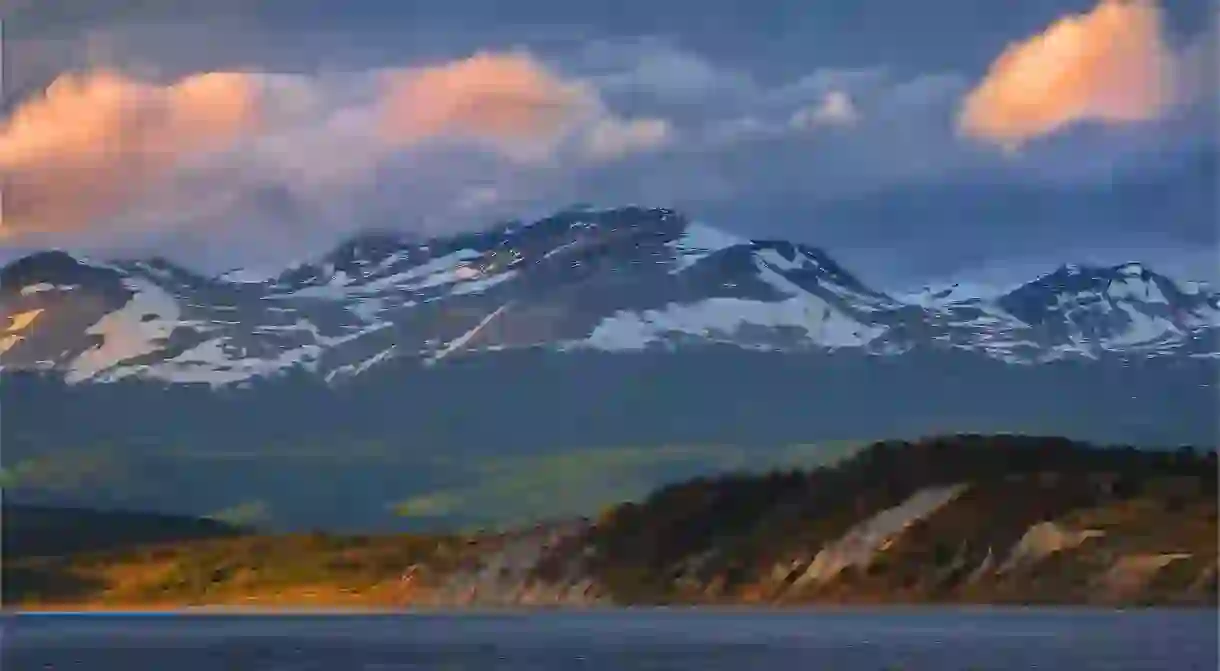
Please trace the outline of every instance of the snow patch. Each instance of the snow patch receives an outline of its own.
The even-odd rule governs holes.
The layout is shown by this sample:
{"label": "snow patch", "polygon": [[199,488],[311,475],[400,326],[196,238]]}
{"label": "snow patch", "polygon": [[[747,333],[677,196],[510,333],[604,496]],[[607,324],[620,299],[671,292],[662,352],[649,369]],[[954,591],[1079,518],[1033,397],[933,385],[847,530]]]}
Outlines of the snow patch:
{"label": "snow patch", "polygon": [[116,379],[133,375],[175,383],[206,383],[214,387],[248,379],[252,377],[272,374],[293,366],[305,364],[315,360],[321,352],[321,347],[315,343],[284,351],[272,358],[232,358],[224,349],[225,338],[217,338],[205,342],[173,358],[152,366],[130,366],[110,378]]}
{"label": "snow patch", "polygon": [[917,290],[896,290],[893,294],[901,302],[930,308],[943,307],[961,304],[973,304],[993,301],[1023,286],[1023,282],[1004,280],[990,281],[985,278],[952,277],[929,283]]}
{"label": "snow patch", "polygon": [[239,268],[227,272],[216,277],[217,280],[237,284],[260,284],[274,279],[279,273],[274,271],[259,270],[251,268]]}
{"label": "snow patch", "polygon": [[805,268],[808,262],[807,258],[800,254],[796,254],[793,259],[790,260],[773,249],[764,249],[755,253],[756,257],[770,267],[785,271],[801,270]]}
{"label": "snow patch", "polygon": [[[204,342],[172,358],[149,365],[126,366],[108,373],[106,382],[132,376],[178,383],[206,383],[214,387],[247,380],[251,378],[279,374],[293,368],[303,367],[314,371],[320,357],[329,347],[337,346],[391,325],[384,322],[374,324],[350,334],[336,337],[323,337],[316,325],[303,318],[292,325],[267,326],[261,328],[272,331],[305,331],[313,336],[313,342],[279,352],[274,356],[263,358],[238,356],[224,346],[231,340],[226,337],[215,338]],[[240,355],[246,351],[241,347]]]}
{"label": "snow patch", "polygon": [[467,248],[423,263],[407,271],[382,278],[359,287],[360,293],[371,293],[391,288],[415,290],[456,282],[462,279],[458,274],[457,268],[464,262],[476,259],[482,256],[479,252]]}
{"label": "snow patch", "polygon": [[177,300],[148,280],[124,277],[124,284],[135,293],[123,307],[106,315],[87,330],[85,334],[102,336],[101,344],[82,353],[72,361],[65,378],[70,384],[82,381],[127,360],[162,349],[163,341],[180,325],[181,313]]}
{"label": "snow patch", "polygon": [[453,276],[458,280],[467,280],[474,279],[482,275],[482,271],[472,266],[460,265],[453,272]]}
{"label": "snow patch", "polygon": [[366,271],[366,275],[374,276],[392,267],[400,262],[409,260],[410,255],[409,251],[404,250],[399,252],[393,253],[382,260],[374,267]]}
{"label": "snow patch", "polygon": [[544,255],[540,259],[541,261],[561,253],[566,250],[571,248],[576,245],[580,244],[582,241],[578,239],[561,245],[549,251]]}
{"label": "snow patch", "polygon": [[[375,320],[383,309],[386,307],[384,300],[376,298],[369,298],[352,302],[346,306],[349,312],[353,313],[363,321],[368,322]],[[414,302],[407,302],[404,307],[414,306]]]}
{"label": "snow patch", "polygon": [[792,282],[775,270],[773,259],[778,259],[781,268],[790,269],[799,269],[801,266],[795,266],[772,250],[764,250],[756,255],[755,264],[759,272],[760,279],[769,284],[780,293],[789,296],[799,296],[807,293],[804,289]]}
{"label": "snow patch", "polygon": [[346,286],[354,280],[343,270],[334,271],[333,265],[329,264],[323,275],[331,278],[323,285],[308,287],[298,290],[291,295],[296,297],[319,298],[330,298],[341,299],[347,295]]}
{"label": "snow patch", "polygon": [[396,350],[396,346],[392,345],[390,347],[363,361],[356,364],[349,364],[337,367],[328,373],[325,378],[328,383],[339,377],[354,377],[366,371],[373,366],[392,357]]}
{"label": "snow patch", "polygon": [[474,281],[464,282],[455,286],[450,293],[456,295],[465,295],[481,293],[490,288],[512,279],[517,275],[517,271],[512,270]]}
{"label": "snow patch", "polygon": [[920,291],[898,294],[897,298],[902,302],[929,308],[941,307],[958,304],[979,302],[996,298],[1004,294],[1004,290],[991,285],[962,281],[945,284],[928,285]]}
{"label": "snow patch", "polygon": [[1126,303],[1119,303],[1118,307],[1126,314],[1130,321],[1129,327],[1123,332],[1109,339],[1107,345],[1112,346],[1129,346],[1150,343],[1163,338],[1168,334],[1175,334],[1179,331],[1174,324],[1166,319],[1161,317],[1145,315]]}
{"label": "snow patch", "polygon": [[699,223],[689,223],[686,228],[683,235],[668,244],[678,254],[677,267],[671,273],[678,273],[690,267],[699,261],[716,252],[731,247],[748,243],[746,239],[735,236],[715,228]]}
{"label": "snow patch", "polygon": [[859,347],[871,342],[884,333],[885,328],[863,324],[836,310],[819,297],[806,294],[784,301],[770,302],[731,298],[713,298],[689,304],[671,304],[662,309],[639,312],[619,312],[601,321],[583,342],[588,347],[605,350],[639,350],[671,333],[681,333],[704,337],[716,341],[732,342],[742,327],[754,325],[769,327],[790,327],[804,330],[808,342],[828,347]]}
{"label": "snow patch", "polygon": [[80,285],[55,285],[47,283],[36,283],[36,284],[25,286],[20,291],[21,296],[28,296],[50,291],[70,291],[75,289]]}
{"label": "snow patch", "polygon": [[1168,304],[1169,301],[1156,282],[1141,279],[1137,277],[1123,277],[1125,278],[1110,283],[1107,289],[1107,294],[1117,300],[1135,300],[1147,303]]}

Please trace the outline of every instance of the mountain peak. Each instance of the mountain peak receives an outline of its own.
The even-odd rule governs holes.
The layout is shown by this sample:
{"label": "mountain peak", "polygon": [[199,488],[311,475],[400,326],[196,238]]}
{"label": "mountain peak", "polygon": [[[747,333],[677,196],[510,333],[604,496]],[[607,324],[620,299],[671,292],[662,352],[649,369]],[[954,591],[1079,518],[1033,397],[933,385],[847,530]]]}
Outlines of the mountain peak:
{"label": "mountain peak", "polygon": [[0,271],[0,286],[7,290],[19,290],[27,286],[44,283],[48,284],[65,285],[87,283],[101,275],[112,276],[114,270],[102,264],[97,264],[60,249],[54,249],[34,253],[11,262]]}
{"label": "mountain peak", "polygon": [[869,288],[851,273],[846,270],[821,248],[802,243],[783,240],[770,239],[768,240],[755,240],[750,244],[753,250],[767,254],[774,254],[770,258],[774,264],[796,273],[795,278],[804,278],[811,282],[828,281],[834,284],[848,289],[875,297],[889,298]]}
{"label": "mountain peak", "polygon": [[1052,271],[1044,274],[1014,289],[1008,293],[1027,293],[1034,292],[1064,294],[1073,294],[1085,291],[1107,292],[1112,287],[1126,285],[1131,282],[1142,282],[1160,285],[1172,284],[1172,281],[1139,262],[1128,262],[1115,265],[1081,264],[1073,263],[1064,264]]}
{"label": "mountain peak", "polygon": [[1088,265],[1071,263],[1060,266],[1057,272],[1069,275],[1089,275],[1112,276],[1116,275],[1130,277],[1154,275],[1155,273],[1143,263],[1134,261],[1130,261],[1113,265],[1090,264]]}
{"label": "mountain peak", "polygon": [[1131,277],[1136,276],[1145,277],[1154,274],[1142,264],[1137,262],[1129,262],[1114,267],[1114,271],[1121,275]]}

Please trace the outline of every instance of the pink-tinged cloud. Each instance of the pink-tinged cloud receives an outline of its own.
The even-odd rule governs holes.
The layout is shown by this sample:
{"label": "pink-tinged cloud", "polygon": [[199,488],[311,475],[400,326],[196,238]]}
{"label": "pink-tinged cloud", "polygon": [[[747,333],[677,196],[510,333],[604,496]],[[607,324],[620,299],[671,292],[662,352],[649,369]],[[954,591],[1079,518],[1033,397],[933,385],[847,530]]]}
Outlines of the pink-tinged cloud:
{"label": "pink-tinged cloud", "polygon": [[496,53],[483,52],[459,61],[432,67],[391,72],[385,80],[385,96],[382,103],[384,136],[388,143],[412,145],[434,137],[464,138],[490,142],[507,149],[529,154],[529,147],[538,147],[542,154],[573,129],[575,124],[598,113],[601,105],[595,90],[583,83],[565,80],[524,52]]}
{"label": "pink-tinged cloud", "polygon": [[102,71],[86,75],[66,74],[53,81],[43,97],[24,103],[0,128],[0,177],[4,178],[3,208],[0,212],[0,234],[71,229],[94,217],[112,215],[162,185],[186,156],[221,150],[260,125],[254,87],[247,75],[218,73],[190,76],[166,87],[140,83],[112,72]]}
{"label": "pink-tinged cloud", "polygon": [[[443,150],[455,142],[518,164],[539,164],[546,159],[603,160],[654,147],[667,137],[668,126],[659,120],[622,120],[606,108],[596,89],[581,80],[564,78],[524,52],[480,53],[461,60],[424,67],[406,67],[343,79],[252,73],[196,74],[168,84],[151,84],[109,71],[60,76],[41,97],[24,102],[0,128],[0,173],[5,185],[0,235],[9,239],[26,234],[143,230],[205,220],[238,218],[226,214],[253,189],[277,187],[305,203],[332,203],[372,179],[379,167],[399,154]],[[460,182],[470,175],[456,174],[447,177]]]}
{"label": "pink-tinged cloud", "polygon": [[1161,117],[1174,102],[1174,57],[1164,38],[1161,11],[1154,0],[1104,0],[1088,13],[1061,18],[1039,34],[1008,46],[991,66],[983,80],[966,97],[958,121],[962,135],[1014,148],[1033,138],[1049,135],[1079,121],[1118,124],[1150,121]]}

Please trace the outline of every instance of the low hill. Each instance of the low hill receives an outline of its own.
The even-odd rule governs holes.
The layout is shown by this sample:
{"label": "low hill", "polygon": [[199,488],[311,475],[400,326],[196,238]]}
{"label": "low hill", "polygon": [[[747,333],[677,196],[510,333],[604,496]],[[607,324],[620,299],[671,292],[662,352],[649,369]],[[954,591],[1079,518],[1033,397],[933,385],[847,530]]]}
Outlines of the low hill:
{"label": "low hill", "polygon": [[3,556],[9,560],[32,556],[69,554],[99,550],[141,543],[187,541],[195,539],[243,534],[241,528],[212,519],[128,511],[105,511],[89,509],[24,505],[5,503],[0,509],[0,526],[3,542]]}
{"label": "low hill", "polygon": [[[1185,448],[1166,452],[1096,447],[1057,438],[965,435],[917,441],[877,443],[833,465],[816,469],[700,478],[665,487],[640,500],[611,507],[594,520],[578,519],[496,534],[339,536],[326,534],[256,535],[169,541],[164,536],[139,539],[130,518],[76,517],[134,542],[126,547],[48,557],[27,552],[5,564],[5,599],[10,605],[119,607],[215,604],[268,605],[551,605],[677,603],[699,604],[910,603],[939,602],[999,603],[1216,604],[1217,579],[1217,459],[1215,451]],[[218,536],[239,534],[227,527]]]}

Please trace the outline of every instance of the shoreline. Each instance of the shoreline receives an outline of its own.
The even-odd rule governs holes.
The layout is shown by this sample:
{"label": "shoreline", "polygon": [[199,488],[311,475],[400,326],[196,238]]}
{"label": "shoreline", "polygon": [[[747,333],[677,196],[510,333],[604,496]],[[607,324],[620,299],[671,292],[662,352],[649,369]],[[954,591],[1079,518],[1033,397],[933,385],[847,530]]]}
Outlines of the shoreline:
{"label": "shoreline", "polygon": [[427,616],[432,615],[470,616],[503,615],[532,615],[551,612],[574,614],[641,611],[650,612],[688,612],[702,614],[764,613],[768,614],[867,613],[884,612],[897,614],[925,611],[949,611],[975,613],[1019,611],[1070,612],[1116,612],[1203,611],[1220,615],[1213,604],[1182,603],[1126,604],[1076,603],[1053,604],[1032,602],[1028,603],[898,602],[826,603],[798,604],[720,604],[624,605],[604,604],[574,605],[483,605],[473,606],[451,605],[406,605],[402,607],[294,606],[280,608],[256,606],[150,604],[97,605],[93,604],[48,604],[44,607],[0,607],[0,617],[146,617],[169,616],[321,617]]}

